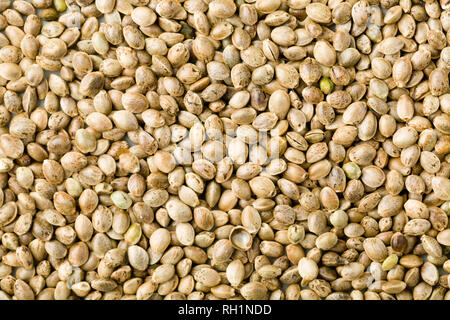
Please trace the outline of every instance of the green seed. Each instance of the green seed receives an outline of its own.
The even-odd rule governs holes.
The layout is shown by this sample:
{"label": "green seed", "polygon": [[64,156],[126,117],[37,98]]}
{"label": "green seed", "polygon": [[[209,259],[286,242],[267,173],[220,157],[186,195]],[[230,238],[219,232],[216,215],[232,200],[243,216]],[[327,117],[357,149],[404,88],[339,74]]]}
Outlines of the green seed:
{"label": "green seed", "polygon": [[194,31],[188,24],[184,22],[180,22],[180,23],[182,27],[180,31],[180,33],[184,35],[185,39],[191,39],[195,37]]}
{"label": "green seed", "polygon": [[325,94],[329,94],[333,91],[334,87],[334,83],[327,77],[322,77],[320,81],[320,87],[321,91]]}
{"label": "green seed", "polygon": [[140,239],[142,234],[142,230],[140,224],[138,223],[133,223],[128,229],[125,234],[124,237],[125,241],[131,245],[133,245],[139,242]]}
{"label": "green seed", "polygon": [[67,7],[65,1],[66,0],[54,0],[54,5],[55,9],[59,12],[63,12],[66,11]]}
{"label": "green seed", "polygon": [[126,210],[127,209],[132,205],[132,200],[128,194],[122,191],[116,191],[112,193],[110,197],[113,202],[118,208]]}
{"label": "green seed", "polygon": [[382,270],[384,271],[388,271],[394,268],[398,261],[398,256],[395,254],[391,254],[383,261],[382,266]]}
{"label": "green seed", "polygon": [[335,210],[330,216],[330,223],[335,227],[341,229],[348,225],[348,217],[344,210]]}
{"label": "green seed", "polygon": [[342,169],[343,169],[346,175],[349,179],[357,179],[359,178],[361,174],[361,170],[357,164],[353,162],[347,162],[347,163],[343,165]]}
{"label": "green seed", "polygon": [[305,231],[304,227],[296,224],[289,226],[288,231],[288,235],[287,233],[288,238],[291,243],[295,244],[303,240],[305,236]]}
{"label": "green seed", "polygon": [[40,19],[47,21],[53,21],[58,19],[59,15],[57,11],[53,8],[45,8],[47,9],[43,9],[40,14]]}

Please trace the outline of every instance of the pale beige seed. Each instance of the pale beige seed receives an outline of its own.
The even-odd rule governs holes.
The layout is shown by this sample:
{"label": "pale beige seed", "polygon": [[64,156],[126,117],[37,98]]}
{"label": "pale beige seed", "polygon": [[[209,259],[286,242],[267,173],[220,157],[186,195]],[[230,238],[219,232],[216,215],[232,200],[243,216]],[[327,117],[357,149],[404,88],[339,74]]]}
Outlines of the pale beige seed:
{"label": "pale beige seed", "polygon": [[335,246],[338,240],[337,236],[333,233],[329,232],[326,232],[319,236],[316,240],[316,245],[319,249],[324,250],[328,250]]}
{"label": "pale beige seed", "polygon": [[236,286],[240,284],[244,279],[245,273],[245,268],[241,261],[239,260],[233,260],[227,267],[226,271],[226,275],[228,280],[232,286]]}
{"label": "pale beige seed", "polygon": [[267,289],[262,283],[258,282],[250,282],[246,284],[240,289],[240,291],[241,295],[247,300],[259,300],[263,299],[266,295],[267,293]]}
{"label": "pale beige seed", "polygon": [[0,76],[5,79],[8,80],[18,80],[22,74],[22,71],[19,65],[12,63],[4,63],[0,64]]}
{"label": "pale beige seed", "polygon": [[13,292],[17,299],[22,300],[33,300],[35,299],[35,295],[31,287],[24,281],[20,279],[18,279],[14,282],[13,291]]}
{"label": "pale beige seed", "polygon": [[112,119],[114,123],[118,128],[123,130],[126,131],[133,131],[138,129],[138,125],[136,117],[130,112],[125,110],[120,110],[115,112],[112,116]]}
{"label": "pale beige seed", "polygon": [[331,11],[329,7],[321,3],[311,3],[306,6],[306,12],[309,17],[313,20],[319,23],[329,23],[331,20]]}
{"label": "pale beige seed", "polygon": [[94,129],[99,132],[102,132],[110,130],[113,128],[111,120],[105,115],[99,112],[93,112],[87,116],[85,121],[88,125]]}
{"label": "pale beige seed", "polygon": [[360,263],[354,262],[344,266],[341,271],[341,275],[343,279],[352,281],[358,278],[362,275],[364,271],[364,266]]}
{"label": "pale beige seed", "polygon": [[450,232],[448,228],[447,230],[446,230],[439,232],[436,238],[439,243],[443,245],[448,246],[448,243],[450,243]]}
{"label": "pale beige seed", "polygon": [[155,269],[153,274],[152,277],[152,281],[153,281],[159,284],[159,283],[163,283],[169,280],[173,277],[175,273],[175,269],[173,265],[171,264],[163,264]]}
{"label": "pale beige seed", "polygon": [[86,216],[81,214],[82,215],[79,215],[75,221],[75,230],[79,239],[83,241],[86,241],[90,239],[93,233],[93,231],[92,222]]}
{"label": "pale beige seed", "polygon": [[430,222],[428,220],[424,219],[416,218],[418,219],[413,219],[407,222],[405,226],[404,227],[404,233],[408,235],[413,235],[417,236],[425,234],[430,228],[431,226]]}
{"label": "pale beige seed", "polygon": [[195,233],[194,229],[191,224],[187,223],[178,223],[176,227],[176,233],[178,241],[183,245],[188,246],[193,244],[195,239]]}
{"label": "pale beige seed", "polygon": [[379,49],[381,53],[386,54],[393,54],[397,53],[403,48],[404,44],[404,43],[401,39],[394,37],[390,37],[385,39],[379,44]]}
{"label": "pale beige seed", "polygon": [[219,284],[220,280],[220,277],[217,271],[213,270],[212,268],[204,267],[194,273],[194,279],[202,284],[207,287],[213,287]]}
{"label": "pale beige seed", "polygon": [[367,238],[363,243],[365,252],[369,257],[371,259],[378,262],[383,261],[387,256],[387,249],[385,245],[380,239],[376,238]]}
{"label": "pale beige seed", "polygon": [[102,13],[106,14],[112,12],[114,8],[115,1],[96,0],[95,3],[96,8]]}
{"label": "pale beige seed", "polygon": [[146,269],[148,265],[149,261],[149,256],[147,252],[142,248],[138,246],[134,245],[129,247],[127,252],[129,261],[132,267],[136,269],[141,271]]}
{"label": "pale beige seed", "polygon": [[168,246],[170,242],[170,235],[169,233],[166,229],[160,228],[155,231],[152,234],[150,238],[150,246],[153,251],[157,253],[163,253],[166,249]]}
{"label": "pale beige seed", "polygon": [[308,282],[315,279],[318,275],[319,271],[317,264],[315,261],[309,258],[303,258],[299,261],[298,266],[298,271],[303,280]]}
{"label": "pale beige seed", "polygon": [[135,23],[139,25],[140,26],[144,27],[152,25],[156,20],[156,16],[154,12],[150,8],[146,7],[135,7],[131,13],[131,17]]}
{"label": "pale beige seed", "polygon": [[177,222],[187,222],[191,220],[192,218],[192,212],[190,208],[180,200],[173,198],[175,199],[169,199],[165,205],[166,208],[168,212],[168,214],[171,218],[172,219]]}

